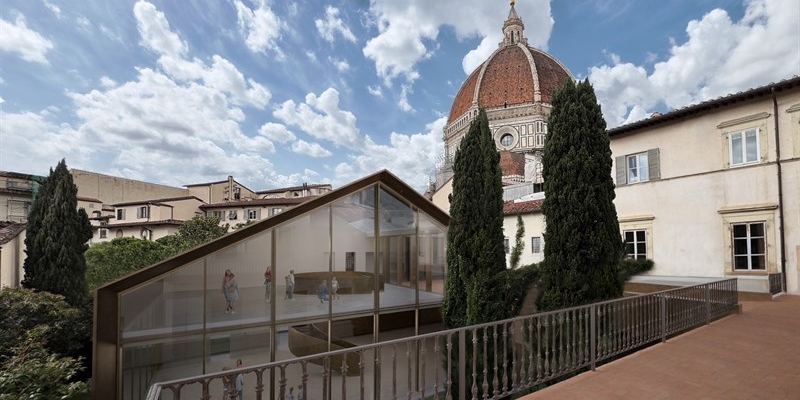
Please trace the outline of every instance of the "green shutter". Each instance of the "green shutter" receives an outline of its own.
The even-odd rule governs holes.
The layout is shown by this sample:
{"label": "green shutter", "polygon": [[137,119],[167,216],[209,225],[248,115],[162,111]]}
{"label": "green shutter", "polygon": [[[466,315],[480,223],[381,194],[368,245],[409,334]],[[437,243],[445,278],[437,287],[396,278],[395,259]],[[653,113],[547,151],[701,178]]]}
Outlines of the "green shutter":
{"label": "green shutter", "polygon": [[647,150],[648,162],[649,176],[649,180],[656,180],[660,179],[660,152],[658,148],[654,149]]}
{"label": "green shutter", "polygon": [[622,186],[627,184],[627,177],[626,160],[625,156],[620,156],[615,158],[616,170],[616,186]]}

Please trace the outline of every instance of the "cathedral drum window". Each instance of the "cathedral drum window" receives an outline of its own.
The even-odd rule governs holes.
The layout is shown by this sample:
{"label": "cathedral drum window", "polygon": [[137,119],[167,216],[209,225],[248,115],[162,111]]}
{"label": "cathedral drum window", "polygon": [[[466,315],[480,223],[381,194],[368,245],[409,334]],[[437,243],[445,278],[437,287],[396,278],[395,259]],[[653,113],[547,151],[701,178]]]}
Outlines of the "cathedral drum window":
{"label": "cathedral drum window", "polygon": [[505,147],[509,147],[513,144],[514,138],[510,133],[505,133],[507,134],[502,135],[500,139],[500,142],[501,146]]}

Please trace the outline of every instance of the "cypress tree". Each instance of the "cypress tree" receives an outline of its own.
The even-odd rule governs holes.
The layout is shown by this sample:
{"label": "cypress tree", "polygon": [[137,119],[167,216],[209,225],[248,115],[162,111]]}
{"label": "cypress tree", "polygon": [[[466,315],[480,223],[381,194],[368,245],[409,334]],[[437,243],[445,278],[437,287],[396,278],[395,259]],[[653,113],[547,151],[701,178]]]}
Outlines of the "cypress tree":
{"label": "cypress tree", "polygon": [[[511,287],[511,277],[507,274],[503,244],[503,209],[501,175],[499,157],[489,127],[487,114],[481,109],[476,119],[472,121],[468,132],[462,140],[454,160],[453,192],[450,197],[451,204],[447,246],[447,272],[445,282],[445,293],[442,308],[444,326],[448,329],[504,319],[517,315],[523,289]],[[467,344],[467,360],[459,360],[455,353],[450,363],[454,397],[458,397],[458,364],[465,363],[470,369],[472,365],[472,343],[468,336]],[[495,350],[487,349],[487,365],[494,365]],[[477,371],[483,371],[483,361],[480,357],[477,361]],[[468,390],[472,387],[472,376],[465,376]],[[483,343],[479,343],[477,353],[482,354]],[[489,382],[495,374],[493,370],[489,372]],[[457,338],[453,345],[458,346]]]}
{"label": "cypress tree", "polygon": [[542,293],[537,309],[544,311],[580,305],[622,296],[622,287],[617,278],[617,266],[622,257],[622,244],[614,201],[614,185],[611,177],[612,157],[605,122],[593,89],[588,80],[577,83],[568,80],[553,96],[552,109],[548,123],[548,134],[545,141],[543,159],[544,196],[543,211],[546,221],[544,262],[541,267]]}
{"label": "cypress tree", "polygon": [[29,288],[63,295],[68,303],[76,306],[84,303],[88,296],[85,275],[86,268],[84,254],[88,247],[87,242],[93,235],[86,211],[77,209],[77,188],[63,158],[41,185],[30,211],[26,229],[25,245],[26,259],[23,266],[24,272],[23,286]]}

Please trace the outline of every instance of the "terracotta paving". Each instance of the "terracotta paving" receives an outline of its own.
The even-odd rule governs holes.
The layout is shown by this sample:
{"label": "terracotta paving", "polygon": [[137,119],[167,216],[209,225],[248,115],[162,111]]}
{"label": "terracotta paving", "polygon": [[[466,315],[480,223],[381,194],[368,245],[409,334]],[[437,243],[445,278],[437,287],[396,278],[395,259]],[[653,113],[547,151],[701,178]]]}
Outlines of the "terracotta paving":
{"label": "terracotta paving", "polygon": [[781,399],[800,400],[800,296],[782,295],[769,302],[743,302],[743,313],[727,317],[623,358],[549,387],[521,398],[526,400],[543,399],[685,399],[710,400]]}

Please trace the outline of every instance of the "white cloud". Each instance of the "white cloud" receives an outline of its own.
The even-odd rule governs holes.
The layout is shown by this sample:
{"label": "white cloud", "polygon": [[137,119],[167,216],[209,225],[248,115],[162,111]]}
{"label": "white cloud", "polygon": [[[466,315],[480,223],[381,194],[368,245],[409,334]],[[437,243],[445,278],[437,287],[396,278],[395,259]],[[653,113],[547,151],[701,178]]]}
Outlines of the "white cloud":
{"label": "white cloud", "polygon": [[[42,174],[50,167],[66,156],[68,164],[71,168],[76,164],[85,165],[93,152],[90,146],[85,146],[85,136],[80,132],[65,125],[60,126],[47,119],[47,113],[35,113],[29,112],[14,114],[0,112],[0,144],[0,170],[8,170],[27,173]],[[30,140],[33,136],[37,140]]]}
{"label": "white cloud", "polygon": [[402,111],[407,112],[413,112],[414,108],[409,104],[408,99],[408,95],[411,91],[411,86],[407,84],[403,84],[401,88],[401,92],[399,102],[398,100],[398,105]]}
{"label": "white cloud", "polygon": [[49,9],[55,14],[57,18],[61,19],[61,9],[56,5],[46,0],[44,0],[44,2],[45,6]]}
{"label": "white cloud", "polygon": [[259,129],[259,133],[264,136],[268,139],[275,142],[283,143],[297,139],[296,136],[283,125],[275,123],[269,122],[262,125]]}
{"label": "white cloud", "polygon": [[[495,50],[502,37],[502,23],[507,18],[509,9],[505,7],[498,7],[498,3],[481,0],[445,0],[432,2],[428,0],[412,0],[406,1],[376,0],[370,3],[370,11],[379,31],[378,35],[368,40],[363,50],[365,56],[374,61],[378,75],[389,85],[393,79],[404,76],[408,82],[416,79],[416,64],[430,55],[431,51],[426,43],[435,44],[440,28],[445,25],[452,26],[458,38],[478,37],[483,38],[480,45],[465,56],[463,62],[465,73],[469,73]],[[533,0],[524,2],[517,2],[516,9],[526,25],[525,33],[530,45],[546,50],[553,24],[549,0]]]}
{"label": "white cloud", "polygon": [[298,140],[292,144],[291,148],[293,152],[300,154],[304,154],[312,157],[319,158],[330,157],[332,153],[317,143],[309,143],[302,140]]}
{"label": "white cloud", "polygon": [[292,100],[287,100],[273,112],[274,116],[289,125],[296,126],[313,137],[329,141],[338,146],[344,146],[352,148],[361,148],[361,143],[359,131],[355,125],[356,119],[353,113],[339,109],[339,92],[330,87],[318,96],[312,93],[307,94],[304,103],[297,104]]}
{"label": "white cloud", "polygon": [[339,16],[339,9],[332,6],[326,6],[326,16],[325,20],[319,19],[315,19],[315,25],[320,36],[325,40],[332,43],[334,40],[334,36],[337,32],[345,39],[354,43],[356,42],[356,38],[349,28]]}
{"label": "white cloud", "polygon": [[346,72],[350,67],[349,63],[345,60],[336,59],[332,57],[328,56],[328,61],[340,72]]}
{"label": "white cloud", "polygon": [[112,88],[117,86],[117,82],[116,82],[112,79],[106,76],[104,76],[100,78],[100,84],[105,88]]}
{"label": "white cloud", "polygon": [[[669,56],[654,64],[650,73],[643,67],[613,59],[613,64],[590,68],[589,78],[595,88],[609,127],[631,122],[650,114],[652,110],[660,105],[673,109],[791,77],[800,73],[800,36],[797,23],[800,19],[800,6],[780,0],[747,0],[744,18],[734,22],[723,9],[713,10],[698,20],[689,21],[686,30],[688,38],[683,44],[673,38]],[[655,55],[647,59],[657,59]]]}
{"label": "white cloud", "polygon": [[284,28],[284,24],[270,8],[262,2],[255,10],[252,10],[240,1],[236,0],[234,4],[236,8],[237,12],[238,23],[242,32],[245,37],[245,42],[247,46],[252,52],[259,53],[263,53],[269,50],[273,51],[277,57],[282,58],[283,54],[277,43],[282,31]]}
{"label": "white cloud", "polygon": [[24,60],[47,65],[49,63],[46,56],[48,51],[54,48],[53,43],[37,32],[32,30],[27,27],[24,16],[18,15],[14,23],[9,22],[0,18],[0,50],[5,52],[14,53]]}
{"label": "white cloud", "polygon": [[368,85],[367,88],[368,92],[372,95],[376,97],[383,97],[383,93],[381,88],[379,87],[381,86],[376,86]]}
{"label": "white cloud", "polygon": [[426,132],[407,135],[393,132],[390,136],[390,143],[386,145],[374,143],[370,138],[365,139],[366,145],[360,153],[348,156],[349,161],[338,164],[335,168],[336,179],[342,183],[348,182],[386,168],[420,192],[424,191],[432,175],[437,156],[443,152],[443,144],[441,140],[442,129],[446,122],[446,117],[442,117],[426,125]]}
{"label": "white cloud", "polygon": [[260,84],[252,79],[246,79],[240,71],[229,61],[217,55],[212,56],[212,65],[208,66],[199,59],[188,59],[188,45],[180,39],[178,35],[170,30],[170,26],[164,14],[156,9],[154,5],[141,0],[134,7],[134,11],[143,46],[159,54],[158,62],[167,74],[180,81],[193,81],[200,80],[205,85],[230,95],[230,101],[237,105],[247,105],[262,109],[267,105],[271,96],[270,92]]}

